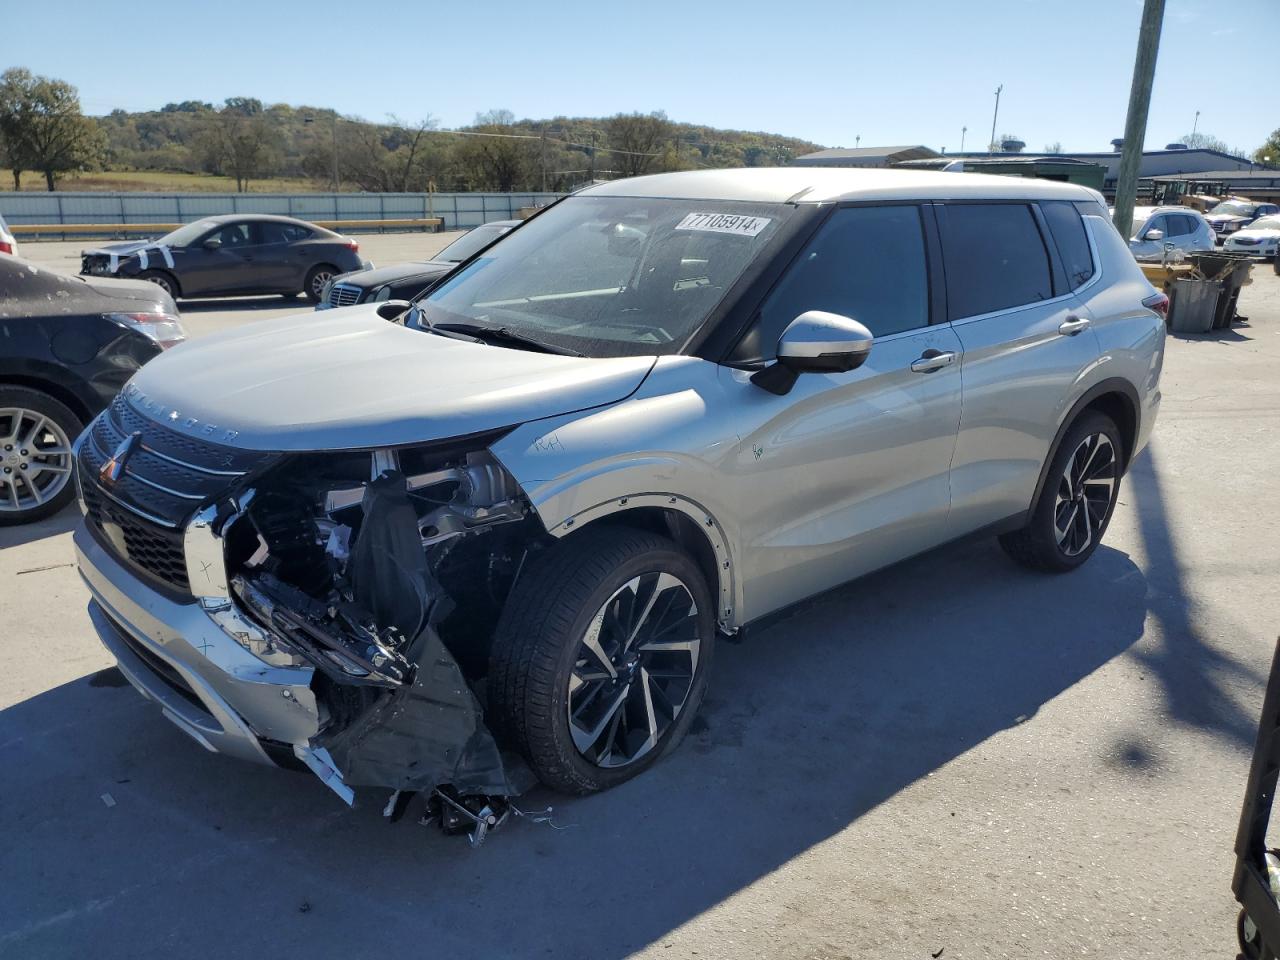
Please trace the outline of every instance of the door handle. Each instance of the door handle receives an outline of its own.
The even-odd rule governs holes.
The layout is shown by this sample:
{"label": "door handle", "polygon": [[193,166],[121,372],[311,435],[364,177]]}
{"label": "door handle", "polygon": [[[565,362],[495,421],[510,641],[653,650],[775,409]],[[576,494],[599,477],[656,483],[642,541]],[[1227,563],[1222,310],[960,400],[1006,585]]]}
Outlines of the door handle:
{"label": "door handle", "polygon": [[953,352],[943,352],[933,349],[929,349],[924,352],[921,357],[910,364],[911,371],[919,373],[928,373],[936,371],[950,365],[956,361],[957,354]]}
{"label": "door handle", "polygon": [[1090,325],[1090,320],[1086,318],[1081,318],[1074,315],[1070,315],[1058,328],[1059,333],[1066,336],[1073,336],[1087,329]]}

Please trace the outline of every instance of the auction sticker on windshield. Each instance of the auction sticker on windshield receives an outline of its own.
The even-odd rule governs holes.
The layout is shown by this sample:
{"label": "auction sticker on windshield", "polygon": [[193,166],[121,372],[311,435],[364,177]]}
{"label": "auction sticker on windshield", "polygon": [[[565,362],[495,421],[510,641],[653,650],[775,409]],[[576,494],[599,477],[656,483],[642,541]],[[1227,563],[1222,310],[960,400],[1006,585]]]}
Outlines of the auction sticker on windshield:
{"label": "auction sticker on windshield", "polygon": [[675,226],[674,230],[690,230],[723,233],[751,237],[755,237],[771,222],[770,218],[765,218],[742,215],[707,213],[690,213]]}

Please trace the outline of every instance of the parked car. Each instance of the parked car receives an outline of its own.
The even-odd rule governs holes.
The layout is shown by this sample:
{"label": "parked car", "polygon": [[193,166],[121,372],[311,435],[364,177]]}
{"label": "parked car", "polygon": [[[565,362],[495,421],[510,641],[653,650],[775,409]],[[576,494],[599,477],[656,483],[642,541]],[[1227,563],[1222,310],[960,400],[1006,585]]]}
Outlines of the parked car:
{"label": "parked car", "polygon": [[1248,226],[1261,217],[1280,213],[1280,204],[1256,202],[1242,198],[1231,198],[1216,205],[1205,215],[1218,240],[1223,241],[1229,235]]}
{"label": "parked car", "polygon": [[263,215],[223,215],[186,224],[158,239],[111,244],[82,252],[81,275],[131,277],[154,282],[174,299],[242,295],[281,294],[293,297],[300,292],[316,302],[326,284],[336,275],[369,266],[359,257],[359,243],[316,225],[287,217]]}
{"label": "parked car", "polygon": [[457,265],[475,254],[520,224],[520,219],[491,222],[474,228],[449,244],[428,261],[419,261],[360,271],[336,277],[323,292],[316,309],[321,310],[367,302],[394,299],[412,299],[425,291]]}
{"label": "parked car", "polygon": [[72,499],[72,441],[143,364],[184,337],[172,299],[156,286],[138,281],[103,279],[87,280],[59,275],[12,256],[0,256],[0,382],[0,525],[28,522],[51,515]]}
{"label": "parked car", "polygon": [[1280,250],[1280,214],[1273,214],[1258,219],[1248,226],[1231,234],[1224,243],[1224,250],[1234,252],[1249,254],[1266,258],[1276,257]]}
{"label": "parked car", "polygon": [[206,748],[244,758],[298,757],[348,802],[355,786],[447,792],[474,813],[526,788],[525,767],[555,790],[587,794],[629,780],[673,748],[694,720],[714,660],[717,638],[835,585],[977,530],[994,532],[1014,560],[1041,571],[1070,572],[1089,559],[1107,530],[1126,469],[1146,444],[1159,409],[1166,298],[1146,281],[1096,192],[1077,185],[999,176],[795,167],[679,172],[604,183],[569,197],[507,235],[408,308],[382,304],[286,319],[198,341],[144,368],[84,435],[77,452],[86,519],[73,536],[97,631],[127,678]]}
{"label": "parked car", "polygon": [[2,216],[0,216],[0,254],[5,254],[16,256],[18,252],[16,240],[10,231]]}
{"label": "parked car", "polygon": [[1172,244],[1172,249],[1182,254],[1200,251],[1212,251],[1215,247],[1215,234],[1201,213],[1183,206],[1135,207],[1133,221],[1135,228],[1129,242],[1130,250],[1138,261],[1157,261],[1165,258],[1167,245]]}

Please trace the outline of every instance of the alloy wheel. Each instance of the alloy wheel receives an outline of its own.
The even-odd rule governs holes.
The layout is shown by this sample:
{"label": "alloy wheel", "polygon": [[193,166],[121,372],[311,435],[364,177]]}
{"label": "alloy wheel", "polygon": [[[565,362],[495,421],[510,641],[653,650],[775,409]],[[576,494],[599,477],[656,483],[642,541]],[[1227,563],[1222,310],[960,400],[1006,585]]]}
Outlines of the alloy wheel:
{"label": "alloy wheel", "polygon": [[0,408],[0,512],[17,513],[38,507],[57,496],[69,481],[71,474],[71,442],[63,429],[50,418],[36,411],[23,408]]}
{"label": "alloy wheel", "polygon": [[145,278],[150,282],[154,283],[172,297],[174,293],[172,285],[164,275],[156,274]]}
{"label": "alloy wheel", "polygon": [[634,763],[654,749],[685,706],[697,675],[700,646],[697,606],[690,591],[682,581],[671,574],[654,572],[637,576],[616,590],[595,614],[580,641],[568,683],[567,707],[569,727],[576,749],[589,762],[603,768],[619,768]]}
{"label": "alloy wheel", "polygon": [[312,277],[311,286],[311,292],[316,299],[320,298],[326,285],[333,277],[333,273],[326,270],[322,270],[314,273]]}
{"label": "alloy wheel", "polygon": [[1059,547],[1068,558],[1078,556],[1094,542],[1107,518],[1116,489],[1118,477],[1118,464],[1113,443],[1106,434],[1097,433],[1084,438],[1072,454],[1060,479],[1054,509],[1054,532]]}

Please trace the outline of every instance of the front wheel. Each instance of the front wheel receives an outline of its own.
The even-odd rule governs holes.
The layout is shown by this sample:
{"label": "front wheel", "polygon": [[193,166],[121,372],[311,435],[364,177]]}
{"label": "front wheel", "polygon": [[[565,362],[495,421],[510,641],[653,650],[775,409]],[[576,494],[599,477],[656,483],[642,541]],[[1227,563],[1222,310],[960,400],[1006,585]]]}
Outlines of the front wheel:
{"label": "front wheel", "polygon": [[177,299],[179,295],[178,285],[171,275],[161,270],[146,270],[138,275],[140,279],[156,284],[173,299]]}
{"label": "front wheel", "polygon": [[78,417],[67,406],[48,394],[24,387],[0,387],[0,525],[27,523],[52,515],[68,503],[74,496],[72,477],[72,443],[83,427]]}
{"label": "front wheel", "polygon": [[711,593],[697,565],[671,539],[618,526],[585,531],[554,546],[526,567],[505,607],[495,635],[488,681],[491,724],[501,736],[518,749],[543,784],[564,792],[586,794],[615,786],[641,773],[681,741],[703,697],[714,647],[715,619]]}
{"label": "front wheel", "polygon": [[1117,499],[1122,471],[1123,446],[1116,426],[1110,418],[1096,411],[1089,411],[1077,419],[1064,436],[1051,464],[1041,492],[1025,528],[999,537],[1001,545],[1012,558],[1030,568],[1054,572],[1066,572],[1083,564],[1097,548],[1110,520]]}

